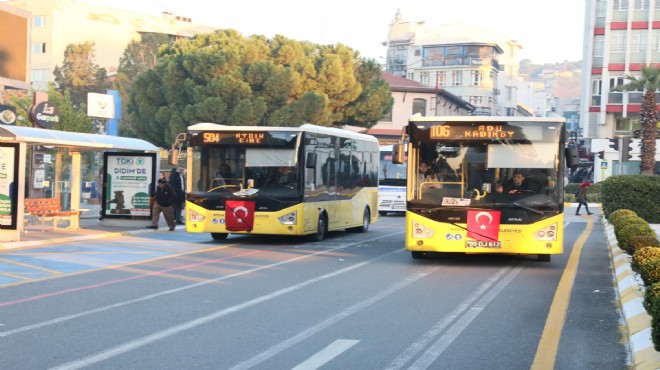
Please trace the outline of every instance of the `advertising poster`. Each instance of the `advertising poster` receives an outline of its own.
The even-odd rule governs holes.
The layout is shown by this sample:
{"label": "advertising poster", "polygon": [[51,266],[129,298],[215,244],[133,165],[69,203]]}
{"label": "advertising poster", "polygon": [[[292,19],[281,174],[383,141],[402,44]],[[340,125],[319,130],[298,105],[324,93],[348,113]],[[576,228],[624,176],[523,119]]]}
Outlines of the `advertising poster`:
{"label": "advertising poster", "polygon": [[19,148],[18,144],[0,144],[0,229],[10,229],[15,230],[17,226],[17,220],[16,218],[18,201],[17,196],[16,181],[18,177],[18,154]]}
{"label": "advertising poster", "polygon": [[155,168],[156,154],[116,153],[104,153],[104,159],[105,177],[104,181],[106,193],[103,203],[103,217],[118,217],[125,218],[135,216],[151,216],[149,189],[155,181]]}

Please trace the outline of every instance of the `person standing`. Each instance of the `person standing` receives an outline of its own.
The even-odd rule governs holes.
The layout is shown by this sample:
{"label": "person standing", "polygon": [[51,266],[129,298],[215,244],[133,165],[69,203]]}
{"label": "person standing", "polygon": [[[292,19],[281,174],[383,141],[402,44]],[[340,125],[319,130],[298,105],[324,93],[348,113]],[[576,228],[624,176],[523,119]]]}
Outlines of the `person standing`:
{"label": "person standing", "polygon": [[152,216],[151,225],[147,226],[147,228],[158,229],[158,223],[161,211],[171,232],[175,230],[175,223],[172,206],[177,200],[175,190],[165,179],[158,179],[154,197],[154,202],[152,210]]}
{"label": "person standing", "polygon": [[592,212],[589,211],[587,200],[587,190],[590,185],[588,181],[584,181],[580,186],[579,190],[577,194],[576,199],[578,203],[578,207],[576,211],[576,215],[580,215],[580,209],[582,205],[584,205],[588,215],[592,215]]}
{"label": "person standing", "polygon": [[182,165],[177,168],[172,168],[172,170],[169,179],[169,184],[173,187],[177,197],[177,200],[172,204],[173,209],[174,219],[176,224],[183,225],[184,223],[181,216],[182,215],[182,211],[185,205],[185,196],[186,192],[185,185],[185,169]]}

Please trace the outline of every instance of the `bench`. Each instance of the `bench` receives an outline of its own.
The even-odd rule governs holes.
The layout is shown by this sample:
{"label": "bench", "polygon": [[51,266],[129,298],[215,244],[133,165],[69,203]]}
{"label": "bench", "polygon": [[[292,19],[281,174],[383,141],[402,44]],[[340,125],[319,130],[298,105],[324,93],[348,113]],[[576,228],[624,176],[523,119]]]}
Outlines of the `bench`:
{"label": "bench", "polygon": [[57,229],[58,223],[62,220],[69,220],[71,224],[74,217],[79,217],[79,211],[74,210],[68,211],[62,211],[59,200],[55,198],[25,198],[25,214],[27,217],[34,218],[41,221],[42,231],[44,231],[46,221],[53,221],[53,229]]}

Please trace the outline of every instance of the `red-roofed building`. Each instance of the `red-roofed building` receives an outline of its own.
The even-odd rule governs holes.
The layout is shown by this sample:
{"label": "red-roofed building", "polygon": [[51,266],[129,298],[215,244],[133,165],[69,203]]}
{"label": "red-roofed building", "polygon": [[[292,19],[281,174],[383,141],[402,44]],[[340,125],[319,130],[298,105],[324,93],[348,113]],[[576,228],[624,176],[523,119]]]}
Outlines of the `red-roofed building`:
{"label": "red-roofed building", "polygon": [[475,110],[474,106],[443,89],[430,88],[418,82],[394,75],[383,71],[381,76],[390,86],[394,103],[390,113],[366,132],[377,137],[382,145],[396,143],[401,135],[402,129],[408,122],[409,117],[418,113],[424,116],[464,116]]}

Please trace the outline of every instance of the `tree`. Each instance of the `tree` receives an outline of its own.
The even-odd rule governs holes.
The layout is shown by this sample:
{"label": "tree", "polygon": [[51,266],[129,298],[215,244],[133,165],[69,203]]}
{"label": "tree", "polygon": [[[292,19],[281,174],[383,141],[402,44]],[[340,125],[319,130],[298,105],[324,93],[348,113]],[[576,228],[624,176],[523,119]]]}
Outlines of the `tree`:
{"label": "tree", "polygon": [[[139,75],[155,67],[158,60],[158,51],[163,45],[167,45],[173,41],[168,35],[157,33],[144,33],[139,41],[135,40],[130,42],[120,58],[116,76],[113,83],[114,87],[122,98],[123,102],[128,102],[133,82]],[[136,136],[128,118],[127,104],[122,104],[122,118],[119,123],[119,133],[123,136]]]}
{"label": "tree", "polygon": [[53,72],[57,89],[61,93],[69,93],[71,101],[76,108],[84,110],[86,108],[87,94],[91,92],[100,93],[106,93],[106,91],[111,85],[105,69],[98,66],[95,62],[94,42],[85,42],[80,44],[69,44],[65,49],[62,67],[56,66]]}
{"label": "tree", "polygon": [[160,49],[157,65],[136,77],[132,86],[128,103],[129,117],[137,136],[158,145],[168,146],[176,134],[184,131],[188,125],[200,122],[211,122],[228,125],[300,126],[303,122],[327,126],[348,123],[370,128],[392,106],[390,88],[380,77],[380,70],[376,61],[360,59],[358,53],[343,45],[320,45],[292,40],[279,35],[271,39],[260,36],[244,37],[236,30],[220,30],[209,34],[201,34],[166,45]]}
{"label": "tree", "polygon": [[640,169],[642,175],[653,175],[654,173],[658,115],[656,104],[656,92],[660,86],[660,69],[648,67],[644,67],[641,72],[641,76],[625,76],[628,83],[619,87],[614,91],[644,91],[640,111],[641,139]]}

